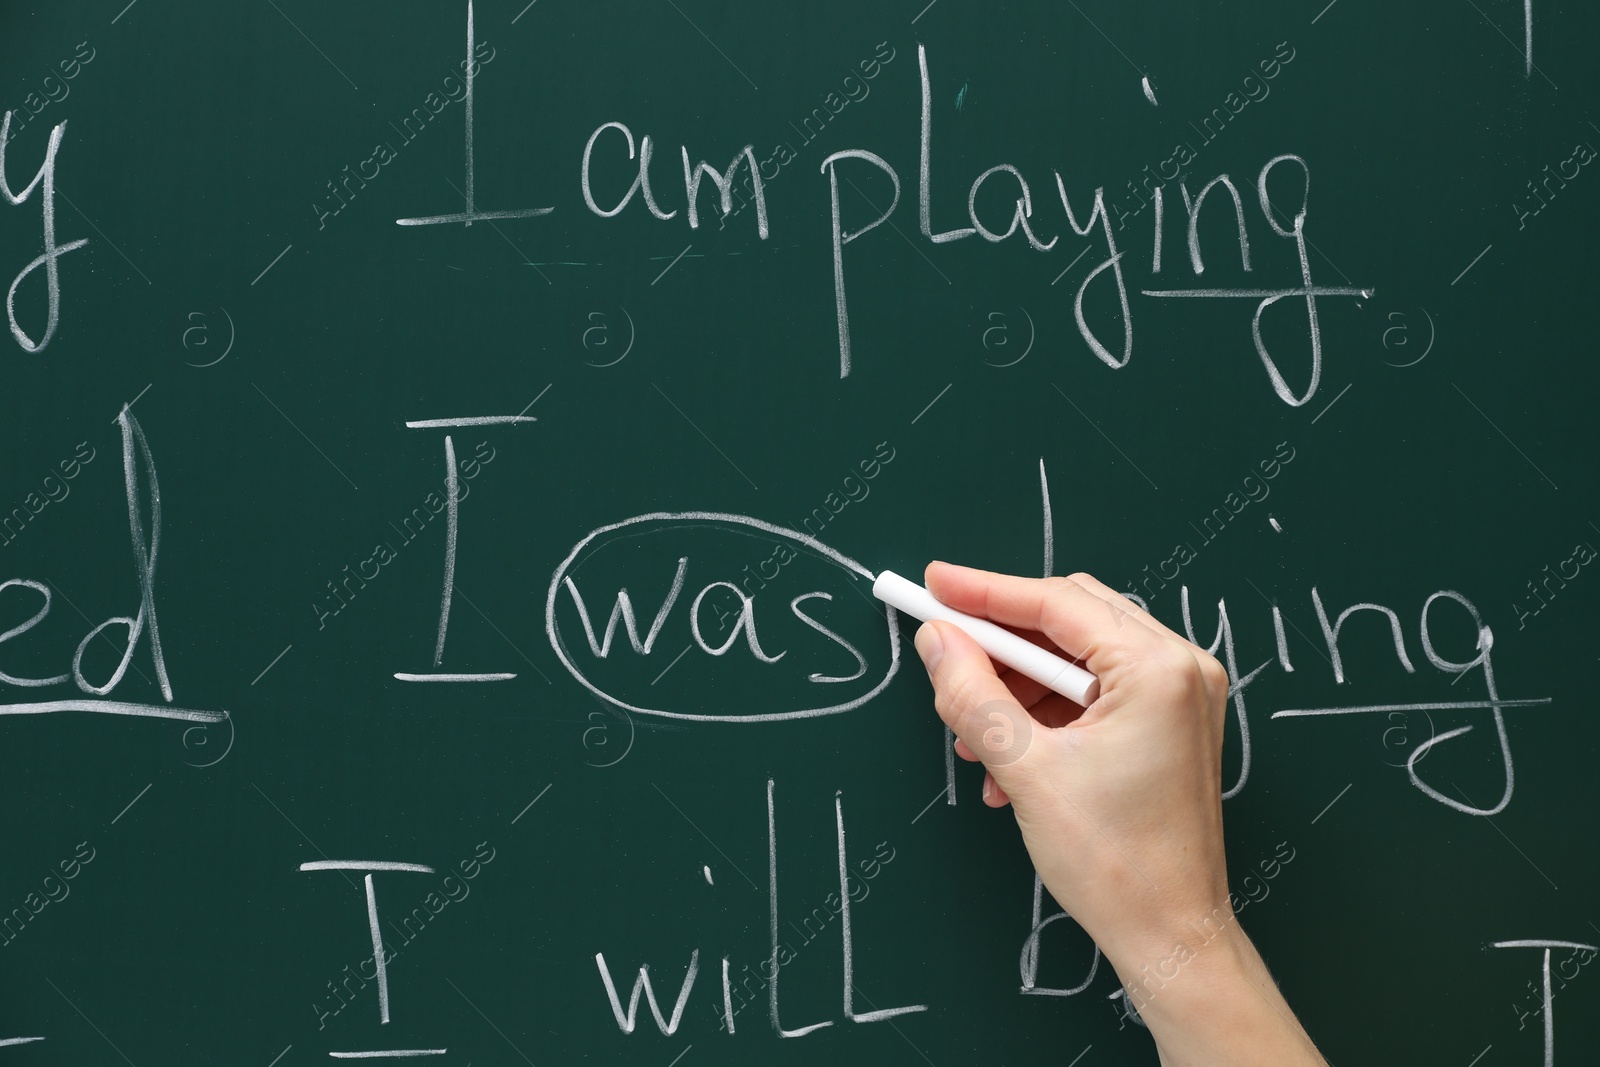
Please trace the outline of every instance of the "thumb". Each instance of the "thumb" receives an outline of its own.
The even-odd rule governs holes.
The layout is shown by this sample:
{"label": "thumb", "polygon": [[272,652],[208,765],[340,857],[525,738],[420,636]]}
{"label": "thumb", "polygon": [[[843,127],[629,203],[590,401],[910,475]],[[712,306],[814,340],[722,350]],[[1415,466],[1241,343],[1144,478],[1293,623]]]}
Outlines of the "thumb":
{"label": "thumb", "polygon": [[946,725],[972,751],[1007,792],[1011,792],[1019,772],[1028,766],[1029,754],[1042,731],[1030,713],[1020,705],[996,673],[990,658],[967,633],[953,624],[937,621],[924,624],[916,633],[915,644],[934,685],[936,710]]}

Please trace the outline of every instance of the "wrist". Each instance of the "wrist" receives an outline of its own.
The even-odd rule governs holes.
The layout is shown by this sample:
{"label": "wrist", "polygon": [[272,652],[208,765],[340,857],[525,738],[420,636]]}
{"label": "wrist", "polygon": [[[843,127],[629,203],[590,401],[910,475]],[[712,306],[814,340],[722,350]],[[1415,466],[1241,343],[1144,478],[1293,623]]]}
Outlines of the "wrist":
{"label": "wrist", "polygon": [[1135,961],[1108,956],[1122,979],[1128,1002],[1151,1032],[1165,1063],[1227,1063],[1237,1067],[1326,1067],[1281,995],[1256,949],[1229,908],[1225,923],[1199,923],[1162,954]]}
{"label": "wrist", "polygon": [[1231,907],[1225,901],[1220,906],[1201,913],[1156,936],[1143,938],[1138,944],[1105,948],[1106,957],[1122,980],[1129,1004],[1145,1019],[1183,1016],[1194,1003],[1213,1001],[1221,989],[1238,987],[1259,963],[1259,956],[1244,934]]}

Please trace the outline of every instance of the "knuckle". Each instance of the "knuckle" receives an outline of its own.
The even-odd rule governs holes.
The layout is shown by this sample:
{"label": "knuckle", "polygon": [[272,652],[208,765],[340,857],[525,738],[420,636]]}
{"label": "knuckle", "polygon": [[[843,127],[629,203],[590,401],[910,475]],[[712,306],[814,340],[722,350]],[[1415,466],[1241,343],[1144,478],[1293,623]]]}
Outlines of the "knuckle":
{"label": "knuckle", "polygon": [[1204,669],[1195,655],[1188,649],[1174,643],[1168,645],[1155,657],[1153,665],[1157,667],[1156,676],[1165,696],[1172,700],[1186,702],[1205,695],[1206,687]]}
{"label": "knuckle", "polygon": [[952,680],[947,697],[951,711],[959,715],[975,710],[981,703],[981,688],[977,680],[970,673]]}
{"label": "knuckle", "polygon": [[1043,599],[1043,614],[1047,615],[1060,609],[1063,601],[1068,595],[1081,589],[1073,577],[1051,576],[1039,580],[1043,583],[1045,591]]}
{"label": "knuckle", "polygon": [[1197,649],[1195,654],[1201,674],[1202,679],[1211,690],[1217,692],[1226,692],[1230,685],[1230,680],[1227,671],[1215,657],[1209,653]]}

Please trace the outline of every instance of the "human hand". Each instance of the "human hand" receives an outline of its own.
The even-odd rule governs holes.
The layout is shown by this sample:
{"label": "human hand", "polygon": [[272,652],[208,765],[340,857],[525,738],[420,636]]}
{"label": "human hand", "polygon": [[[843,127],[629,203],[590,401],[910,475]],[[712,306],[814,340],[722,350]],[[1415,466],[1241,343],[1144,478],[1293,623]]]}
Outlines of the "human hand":
{"label": "human hand", "polygon": [[1083,663],[1099,680],[1099,694],[1086,709],[990,659],[959,627],[938,622],[922,626],[915,641],[934,682],[936,709],[957,737],[957,754],[986,764],[983,800],[994,807],[1011,804],[1036,869],[1053,896],[1112,958],[1141,958],[1170,947],[1173,937],[1218,909],[1230,916],[1222,834],[1220,758],[1228,678],[1217,661],[1090,576],[1029,580],[934,562],[924,573],[930,593],[953,608],[1006,625]]}
{"label": "human hand", "polygon": [[957,754],[985,764],[984,802],[1013,809],[1034,866],[1055,900],[1090,934],[1122,979],[1125,993],[1150,1027],[1166,1064],[1320,1065],[1324,1062],[1291,1014],[1229,904],[1222,821],[1221,750],[1230,678],[1213,657],[1089,575],[1031,580],[933,562],[924,573],[928,590],[950,607],[1007,626],[1032,641],[1077,659],[1099,680],[1085,708],[1006,667],[998,668],[963,630],[946,622],[925,623],[915,641],[934,684],[936,711],[955,734]]}

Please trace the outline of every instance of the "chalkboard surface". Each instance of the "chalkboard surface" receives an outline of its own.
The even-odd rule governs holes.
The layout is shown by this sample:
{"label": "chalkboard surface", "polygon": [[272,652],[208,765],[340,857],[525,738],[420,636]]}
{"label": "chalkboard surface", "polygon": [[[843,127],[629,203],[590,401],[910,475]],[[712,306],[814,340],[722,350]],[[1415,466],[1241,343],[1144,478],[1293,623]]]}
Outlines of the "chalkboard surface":
{"label": "chalkboard surface", "polygon": [[1600,1046],[1596,853],[1594,340],[1598,17],[1581,4],[1307,3],[657,3],[98,0],[0,14],[0,107],[6,109],[0,263],[8,297],[0,516],[1,699],[0,1058],[20,1064],[302,1064],[409,1049],[448,1063],[1155,1064],[1156,1052],[1088,938],[1039,891],[1010,815],[978,803],[979,770],[952,760],[905,623],[868,597],[869,574],[944,558],[1027,575],[1089,570],[1218,651],[1236,683],[1224,767],[1235,909],[1332,1063],[1498,1065],[1591,1062]]}

